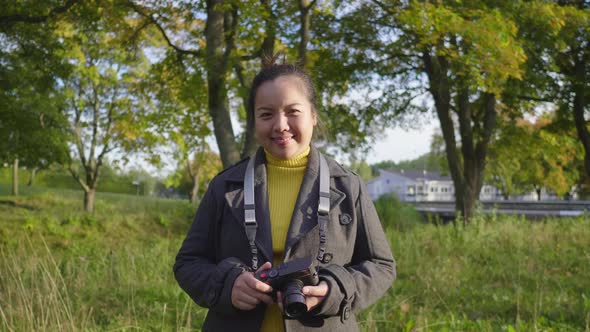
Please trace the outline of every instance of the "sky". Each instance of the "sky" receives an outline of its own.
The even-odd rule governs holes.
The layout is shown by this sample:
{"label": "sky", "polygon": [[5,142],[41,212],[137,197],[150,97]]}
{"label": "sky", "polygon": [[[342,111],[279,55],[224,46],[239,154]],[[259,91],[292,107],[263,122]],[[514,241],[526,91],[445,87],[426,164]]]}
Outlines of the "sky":
{"label": "sky", "polygon": [[381,139],[376,139],[374,147],[367,156],[366,160],[368,164],[373,164],[382,161],[390,160],[397,162],[404,160],[412,160],[430,151],[431,138],[437,127],[438,129],[438,123],[434,118],[419,129],[410,129],[406,130],[401,128],[387,129]]}

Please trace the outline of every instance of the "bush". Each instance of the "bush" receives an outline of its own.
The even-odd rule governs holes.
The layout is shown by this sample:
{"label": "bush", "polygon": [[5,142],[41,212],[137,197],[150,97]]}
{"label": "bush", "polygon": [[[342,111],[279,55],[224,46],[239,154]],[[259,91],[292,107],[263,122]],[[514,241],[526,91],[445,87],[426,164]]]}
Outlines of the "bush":
{"label": "bush", "polygon": [[392,228],[398,230],[408,230],[414,227],[418,224],[422,223],[422,219],[419,214],[412,205],[400,202],[398,198],[393,194],[392,194],[382,196],[374,202],[378,214],[382,223],[385,228]]}

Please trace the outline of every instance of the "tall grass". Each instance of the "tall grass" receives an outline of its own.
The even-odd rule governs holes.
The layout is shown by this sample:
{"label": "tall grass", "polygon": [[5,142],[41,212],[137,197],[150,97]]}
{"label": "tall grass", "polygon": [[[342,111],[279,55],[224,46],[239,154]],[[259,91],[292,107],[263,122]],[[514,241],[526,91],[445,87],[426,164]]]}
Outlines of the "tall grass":
{"label": "tall grass", "polygon": [[69,253],[60,257],[44,243],[43,236],[27,236],[26,243],[16,248],[2,249],[2,259],[0,263],[2,286],[0,287],[3,328],[10,331],[60,331],[145,329],[166,330],[189,330],[198,328],[204,316],[204,310],[197,307],[175,284],[171,269],[175,248],[170,247],[171,241],[157,241],[148,247],[129,247],[119,250],[81,245],[73,245]]}
{"label": "tall grass", "polygon": [[[142,200],[132,196],[98,195],[96,214],[88,215],[81,211],[77,194],[49,191],[15,199],[0,196],[0,331],[137,331],[142,330],[199,331],[207,310],[198,307],[176,284],[171,269],[176,252],[190,224],[195,207],[182,201],[158,200]],[[384,215],[382,208],[387,202],[379,202],[378,207],[398,265],[398,276],[393,286],[380,301],[358,316],[363,331],[590,331],[590,226],[584,218],[531,222],[515,217],[477,217],[471,225],[439,226],[418,221],[418,215],[407,206],[399,205]]]}
{"label": "tall grass", "polygon": [[574,219],[549,219],[539,222],[533,222],[514,216],[478,215],[469,226],[422,224],[407,231],[399,231],[390,226],[387,232],[397,263],[398,277],[393,287],[381,301],[363,314],[363,324],[366,330],[403,331],[445,330],[452,331],[590,331],[590,223],[585,217]]}

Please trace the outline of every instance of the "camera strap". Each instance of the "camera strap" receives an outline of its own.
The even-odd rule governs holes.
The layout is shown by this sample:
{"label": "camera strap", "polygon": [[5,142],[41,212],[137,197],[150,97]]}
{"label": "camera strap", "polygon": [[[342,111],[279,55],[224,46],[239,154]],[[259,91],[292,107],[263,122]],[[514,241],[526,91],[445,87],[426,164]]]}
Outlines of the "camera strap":
{"label": "camera strap", "polygon": [[[244,182],[244,197],[245,229],[249,243],[252,257],[252,270],[258,270],[258,250],[255,243],[257,225],[255,208],[254,177],[254,169],[255,157],[251,156],[247,165]],[[320,240],[317,259],[323,263],[326,244],[326,229],[329,216],[330,202],[329,180],[330,176],[327,161],[323,155],[319,153],[320,160],[319,181],[319,197],[317,217],[318,217],[319,235]]]}
{"label": "camera strap", "polygon": [[255,211],[254,176],[254,166],[255,156],[251,156],[247,165],[244,183],[244,195],[245,229],[251,250],[252,260],[252,268],[255,272],[258,268],[258,254],[255,242],[257,228],[257,224]]}

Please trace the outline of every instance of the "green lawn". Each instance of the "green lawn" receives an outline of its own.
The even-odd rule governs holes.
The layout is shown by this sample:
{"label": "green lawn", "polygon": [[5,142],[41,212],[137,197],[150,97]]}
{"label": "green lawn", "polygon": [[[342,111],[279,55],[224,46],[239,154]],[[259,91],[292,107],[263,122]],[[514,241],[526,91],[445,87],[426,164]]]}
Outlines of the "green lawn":
{"label": "green lawn", "polygon": [[[194,304],[177,286],[171,268],[177,250],[190,224],[195,208],[184,201],[98,193],[95,213],[89,216],[83,212],[81,191],[32,189],[18,199],[0,195],[0,331],[72,331],[199,330],[206,312]],[[531,222],[512,217],[496,217],[478,218],[468,227],[448,225],[442,226],[421,223],[408,207],[397,205],[388,211],[380,208],[398,267],[398,278],[385,297],[359,316],[364,331],[590,331],[590,221],[583,218]]]}

